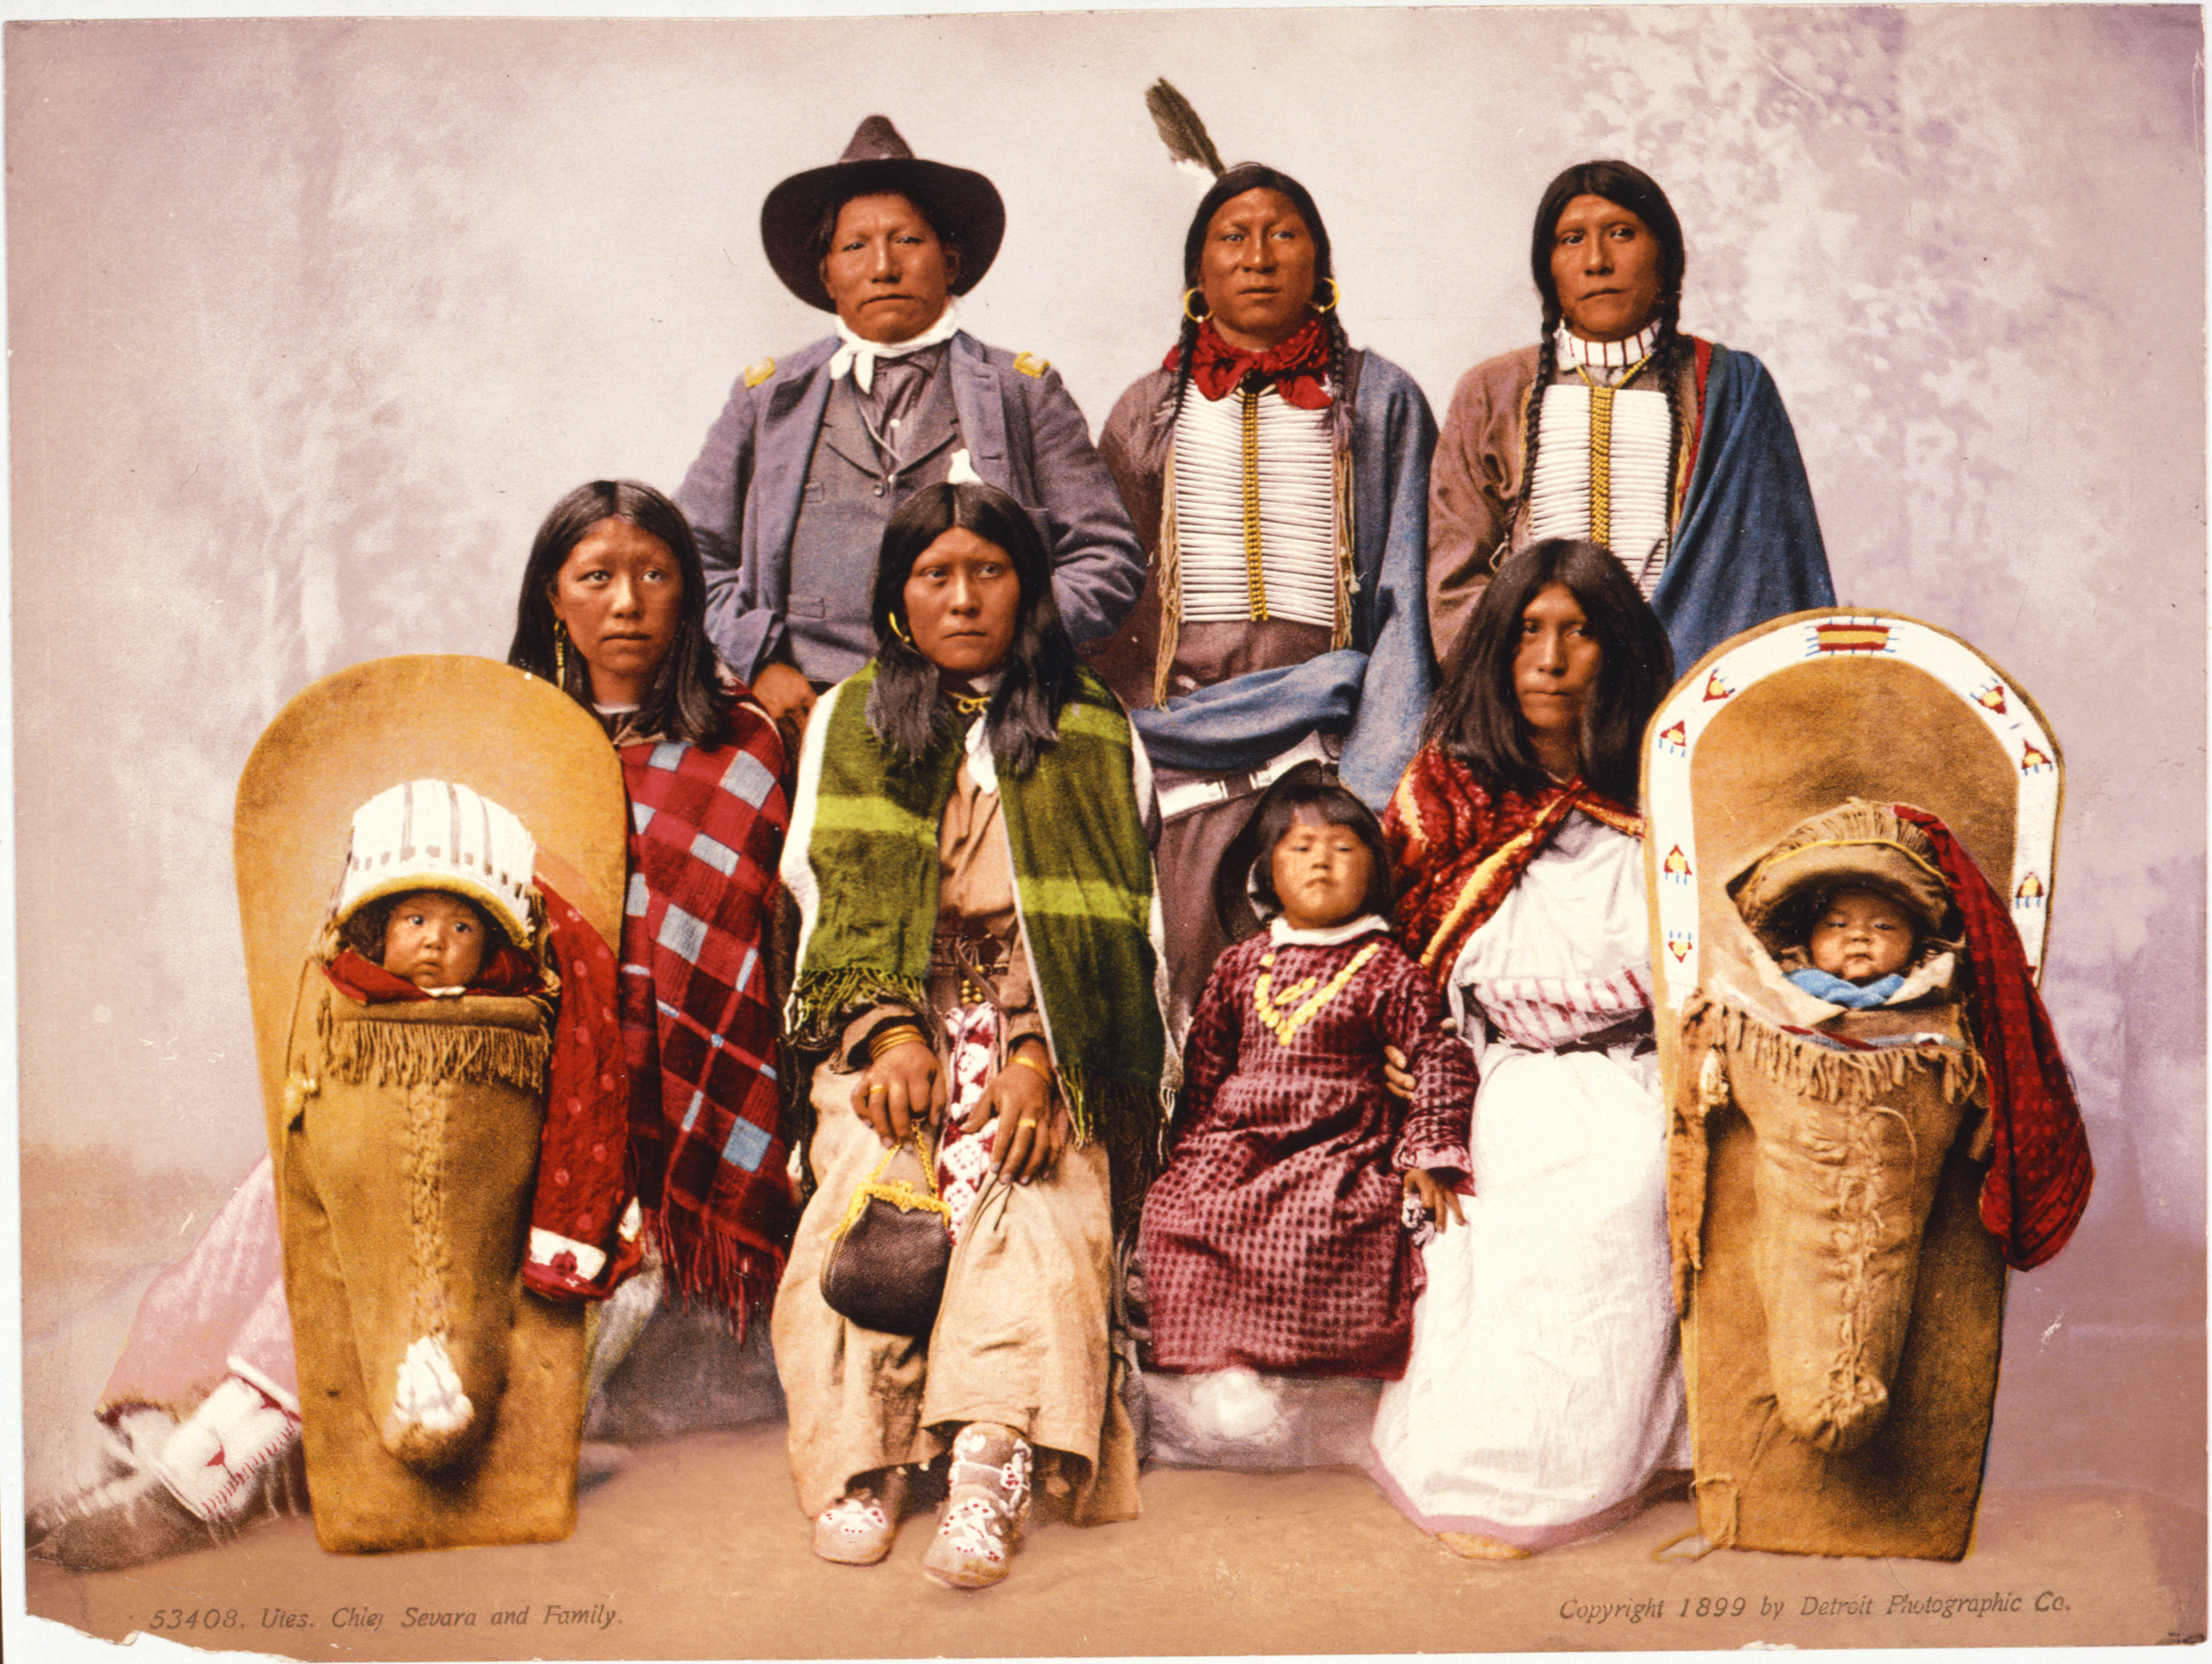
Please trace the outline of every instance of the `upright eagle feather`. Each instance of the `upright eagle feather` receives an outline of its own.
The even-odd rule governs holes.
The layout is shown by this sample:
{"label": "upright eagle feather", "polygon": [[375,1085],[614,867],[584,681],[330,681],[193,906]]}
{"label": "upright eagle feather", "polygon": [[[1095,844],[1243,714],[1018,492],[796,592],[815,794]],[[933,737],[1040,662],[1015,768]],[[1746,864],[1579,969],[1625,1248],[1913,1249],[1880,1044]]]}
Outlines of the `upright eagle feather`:
{"label": "upright eagle feather", "polygon": [[1186,97],[1163,77],[1146,91],[1146,105],[1176,165],[1201,173],[1209,182],[1224,174],[1224,165],[1199,116]]}

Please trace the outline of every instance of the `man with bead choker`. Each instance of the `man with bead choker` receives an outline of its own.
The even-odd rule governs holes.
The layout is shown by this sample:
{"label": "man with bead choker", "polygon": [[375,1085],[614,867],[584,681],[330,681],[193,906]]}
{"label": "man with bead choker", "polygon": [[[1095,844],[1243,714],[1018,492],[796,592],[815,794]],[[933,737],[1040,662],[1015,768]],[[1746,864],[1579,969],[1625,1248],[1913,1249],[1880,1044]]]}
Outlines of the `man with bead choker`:
{"label": "man with bead choker", "polygon": [[1756,357],[1678,331],[1685,255],[1680,225],[1659,185],[1626,162],[1597,161],[1570,168],[1551,183],[1536,213],[1530,266],[1545,308],[1543,342],[1477,364],[1457,386],[1432,464],[1429,517],[1429,612],[1439,660],[1448,662],[1474,603],[1498,564],[1515,548],[1547,537],[1587,538],[1614,553],[1667,626],[1678,666],[1685,669],[1727,637],[1773,617],[1835,601],[1818,521],[1791,425],[1771,380]]}

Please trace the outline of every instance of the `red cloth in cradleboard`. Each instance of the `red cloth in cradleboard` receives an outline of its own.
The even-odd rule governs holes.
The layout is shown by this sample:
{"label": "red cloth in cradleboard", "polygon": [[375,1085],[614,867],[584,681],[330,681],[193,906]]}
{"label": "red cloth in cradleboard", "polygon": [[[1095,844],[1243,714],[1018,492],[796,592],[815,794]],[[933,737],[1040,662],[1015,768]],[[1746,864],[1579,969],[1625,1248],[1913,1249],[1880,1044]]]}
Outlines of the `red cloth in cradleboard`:
{"label": "red cloth in cradleboard", "polygon": [[1969,1017],[1985,1074],[1993,1115],[1994,1157],[1980,1197],[1982,1222],[2000,1240],[2006,1262],[2018,1270],[2033,1269],[2063,1248],[2085,1210],[2094,1180],[2094,1169],[2073,1085],[2005,902],[1941,820],[1923,809],[1896,803],[1894,813],[1928,833],[1961,915],[1973,984]]}
{"label": "red cloth in cradleboard", "polygon": [[[630,1092],[615,957],[598,932],[541,877],[538,884],[546,905],[550,940],[562,984],[548,1073],[547,1106],[532,1222],[532,1246],[524,1267],[525,1284],[541,1295],[567,1299],[605,1297],[642,1258],[637,1244],[619,1240],[617,1233],[632,1192],[627,1157]],[[606,1259],[595,1271],[579,1264],[578,1246],[598,1249]]]}

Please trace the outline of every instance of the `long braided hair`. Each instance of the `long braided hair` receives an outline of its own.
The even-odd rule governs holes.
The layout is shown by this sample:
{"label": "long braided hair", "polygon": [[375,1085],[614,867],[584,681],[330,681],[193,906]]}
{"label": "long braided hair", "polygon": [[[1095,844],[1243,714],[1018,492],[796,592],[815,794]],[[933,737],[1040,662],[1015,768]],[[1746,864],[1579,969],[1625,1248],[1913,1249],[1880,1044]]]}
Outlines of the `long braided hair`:
{"label": "long braided hair", "polygon": [[[1314,279],[1316,298],[1331,280],[1333,272],[1329,236],[1311,194],[1295,179],[1263,163],[1243,162],[1221,174],[1198,205],[1185,239],[1184,283],[1186,291],[1200,287],[1201,263],[1212,217],[1225,203],[1251,190],[1273,190],[1286,198],[1305,222],[1315,245]],[[1350,413],[1342,394],[1346,387],[1351,346],[1336,308],[1322,314],[1329,347],[1328,383],[1334,407],[1332,424],[1340,445],[1348,438]],[[1186,306],[1182,324],[1174,395],[1174,412],[1180,417],[1190,376],[1200,327]]]}
{"label": "long braided hair", "polygon": [[[1671,456],[1679,456],[1686,426],[1678,389],[1681,368],[1694,348],[1677,328],[1686,255],[1679,220],[1660,185],[1632,164],[1614,159],[1577,163],[1559,174],[1547,187],[1536,212],[1531,242],[1531,271],[1543,304],[1543,320],[1537,372],[1527,407],[1520,491],[1524,503],[1533,486],[1544,393],[1558,370],[1556,336],[1564,315],[1550,265],[1559,219],[1570,202],[1582,195],[1595,195],[1636,214],[1660,242],[1662,252],[1658,325],[1652,372],[1668,399]],[[1673,504],[1671,483],[1668,506],[1671,524]]]}

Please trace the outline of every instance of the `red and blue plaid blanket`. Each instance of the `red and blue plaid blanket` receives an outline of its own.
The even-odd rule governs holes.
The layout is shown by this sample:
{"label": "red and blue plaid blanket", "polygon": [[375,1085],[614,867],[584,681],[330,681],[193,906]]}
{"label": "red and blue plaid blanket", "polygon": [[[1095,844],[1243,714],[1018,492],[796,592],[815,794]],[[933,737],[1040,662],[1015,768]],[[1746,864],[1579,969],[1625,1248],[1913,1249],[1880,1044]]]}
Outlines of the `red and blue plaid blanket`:
{"label": "red and blue plaid blanket", "polygon": [[732,741],[711,749],[672,741],[619,747],[633,814],[631,867],[623,935],[622,1011],[631,1080],[631,1147],[641,1202],[675,1289],[712,1299],[732,1314],[739,1329],[772,1298],[797,1214],[781,1125],[775,1061],[778,1021],[769,985],[766,944],[778,860],[788,820],[781,741],[766,716],[741,702],[731,713]]}

